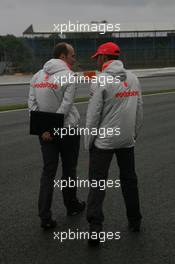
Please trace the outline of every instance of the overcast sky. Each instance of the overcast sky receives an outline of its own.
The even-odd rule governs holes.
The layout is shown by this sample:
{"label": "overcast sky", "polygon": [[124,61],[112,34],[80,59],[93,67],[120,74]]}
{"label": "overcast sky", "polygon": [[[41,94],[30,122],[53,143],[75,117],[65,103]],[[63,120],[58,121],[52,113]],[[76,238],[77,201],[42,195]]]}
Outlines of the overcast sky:
{"label": "overcast sky", "polygon": [[126,26],[130,29],[136,28],[138,30],[148,25],[155,29],[159,27],[163,29],[164,26],[170,25],[175,28],[175,0],[95,0],[0,0],[0,35],[13,34],[18,36],[22,34],[25,29],[32,23],[36,32],[39,29],[45,30],[53,28],[53,23],[57,24],[60,23],[67,23],[69,20],[74,23],[78,21],[82,23],[87,23],[91,21],[97,21],[106,20],[113,23],[120,23],[122,28],[122,24]]}

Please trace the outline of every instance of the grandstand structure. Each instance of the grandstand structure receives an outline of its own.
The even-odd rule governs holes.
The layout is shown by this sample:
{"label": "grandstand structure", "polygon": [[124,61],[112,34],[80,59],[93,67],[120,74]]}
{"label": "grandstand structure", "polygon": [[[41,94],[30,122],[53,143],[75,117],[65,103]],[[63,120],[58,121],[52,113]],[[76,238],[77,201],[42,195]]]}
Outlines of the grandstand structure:
{"label": "grandstand structure", "polygon": [[46,30],[41,30],[34,31],[33,26],[31,25],[22,33],[25,40],[32,49],[34,55],[36,68],[40,68],[43,63],[48,59],[52,57],[52,51],[55,44],[64,41],[73,45],[77,54],[77,70],[89,70],[96,66],[95,64],[90,58],[98,46],[103,43],[108,41],[112,41],[118,44],[121,48],[121,59],[124,63],[126,68],[140,68],[163,67],[175,66],[175,26],[171,25],[159,25],[159,28],[146,26],[143,28],[139,27],[134,29],[134,27],[129,29],[122,27],[119,32],[108,32],[102,35],[100,32],[68,32],[61,34],[50,29]]}

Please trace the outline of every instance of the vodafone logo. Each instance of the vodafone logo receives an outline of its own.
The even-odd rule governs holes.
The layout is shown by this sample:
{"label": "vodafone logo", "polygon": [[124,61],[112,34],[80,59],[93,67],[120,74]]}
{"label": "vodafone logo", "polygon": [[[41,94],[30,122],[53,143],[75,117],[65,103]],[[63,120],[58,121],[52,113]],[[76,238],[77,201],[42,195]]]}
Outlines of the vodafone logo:
{"label": "vodafone logo", "polygon": [[135,90],[131,90],[127,92],[126,91],[122,92],[117,92],[119,93],[115,94],[115,97],[126,97],[135,96],[139,96],[139,91]]}
{"label": "vodafone logo", "polygon": [[58,89],[59,87],[57,84],[48,82],[41,82],[37,83],[34,83],[32,86],[35,88],[47,88],[54,89]]}

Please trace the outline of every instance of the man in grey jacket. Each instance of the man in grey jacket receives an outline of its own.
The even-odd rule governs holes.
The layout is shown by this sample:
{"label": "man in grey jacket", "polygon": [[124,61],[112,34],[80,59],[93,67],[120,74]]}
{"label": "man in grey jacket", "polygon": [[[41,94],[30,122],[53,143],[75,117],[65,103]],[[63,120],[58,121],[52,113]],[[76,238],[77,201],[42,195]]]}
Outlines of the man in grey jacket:
{"label": "man in grey jacket", "polygon": [[[76,90],[76,86],[75,82],[69,82],[70,76],[74,75],[71,68],[75,62],[75,52],[72,46],[66,43],[58,43],[54,49],[54,58],[46,62],[43,68],[34,75],[31,81],[28,103],[29,109],[31,111],[40,111],[58,113],[64,114],[64,127],[76,128],[79,123],[80,117],[78,112],[74,104],[74,99]],[[51,208],[54,185],[54,181],[58,165],[59,158],[59,154],[61,155],[62,163],[62,180],[65,181],[72,180],[76,181],[76,170],[79,152],[80,140],[80,135],[76,134],[72,135],[68,134],[58,139],[53,138],[49,132],[45,131],[39,138],[44,164],[40,182],[39,204],[39,215],[41,219],[41,225],[44,229],[56,227],[56,222],[52,218]],[[67,210],[67,215],[74,215],[79,213],[85,209],[85,202],[78,201],[76,194],[76,187],[71,187],[68,185],[62,190],[64,203]]]}
{"label": "man in grey jacket", "polygon": [[[88,106],[86,123],[86,127],[91,131],[95,128],[100,132],[95,136],[91,133],[85,136],[85,147],[90,150],[89,171],[89,181],[107,180],[109,167],[114,153],[116,156],[120,172],[120,179],[121,187],[125,203],[129,226],[132,231],[139,231],[142,216],[140,212],[139,197],[137,183],[137,176],[135,171],[134,150],[135,143],[141,127],[143,118],[142,99],[139,81],[133,73],[124,69],[123,64],[119,59],[120,49],[118,45],[111,42],[100,45],[93,58],[97,59],[101,72],[96,78],[106,80],[105,86],[101,81],[91,86],[91,98]],[[100,190],[99,187],[90,188],[88,199],[87,212],[87,219],[90,225],[90,232],[100,232],[102,229],[102,224],[104,220],[103,209],[103,203],[105,195],[105,190]],[[90,239],[88,243],[99,243],[99,239],[95,240]],[[102,129],[105,134],[101,134]]]}

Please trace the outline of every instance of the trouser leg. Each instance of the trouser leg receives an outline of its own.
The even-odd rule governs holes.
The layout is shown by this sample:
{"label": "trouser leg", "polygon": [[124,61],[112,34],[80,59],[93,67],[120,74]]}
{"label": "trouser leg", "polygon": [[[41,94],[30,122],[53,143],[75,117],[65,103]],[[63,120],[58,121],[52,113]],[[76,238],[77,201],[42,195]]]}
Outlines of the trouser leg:
{"label": "trouser leg", "polygon": [[140,212],[139,195],[137,183],[137,176],[135,170],[135,168],[134,147],[130,148],[126,148],[115,150],[115,152],[117,159],[118,164],[120,171],[120,177],[121,187],[126,207],[127,215],[129,221],[131,222],[140,220],[142,217]]}
{"label": "trouser leg", "polygon": [[67,186],[67,187],[62,189],[63,199],[64,203],[67,209],[70,209],[77,201],[76,193],[77,191],[76,183],[77,177],[76,172],[78,160],[80,144],[80,137],[79,135],[69,136],[71,135],[66,135],[66,136],[62,138],[61,147],[62,168],[62,180],[66,180],[68,185],[68,180],[74,180],[75,182],[75,186],[71,187]]}
{"label": "trouser leg", "polygon": [[90,230],[99,232],[102,228],[102,224],[104,220],[103,207],[103,203],[105,196],[105,190],[100,190],[99,185],[99,181],[102,180],[107,180],[109,167],[112,159],[113,153],[111,150],[106,150],[98,149],[98,148],[94,146],[91,150],[89,156],[89,179],[91,183],[96,182],[98,185],[98,187],[90,187],[88,198],[87,209],[87,219],[90,225]]}
{"label": "trouser leg", "polygon": [[43,164],[43,169],[40,181],[39,201],[38,202],[39,211],[39,215],[41,219],[46,219],[51,218],[52,213],[51,212],[52,199],[53,195],[54,185],[54,180],[56,173],[58,165],[59,157],[59,148],[57,144],[49,142],[45,142],[41,139],[40,138],[41,149],[43,160],[44,166]]}

